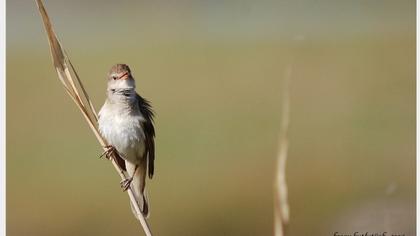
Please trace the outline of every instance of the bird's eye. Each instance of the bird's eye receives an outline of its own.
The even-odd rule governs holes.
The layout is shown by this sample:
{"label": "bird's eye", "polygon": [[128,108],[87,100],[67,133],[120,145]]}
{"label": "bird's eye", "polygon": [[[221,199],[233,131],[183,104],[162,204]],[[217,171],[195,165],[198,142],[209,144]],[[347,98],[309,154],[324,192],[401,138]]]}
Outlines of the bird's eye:
{"label": "bird's eye", "polygon": [[112,77],[114,81],[115,80],[118,78],[115,76]]}

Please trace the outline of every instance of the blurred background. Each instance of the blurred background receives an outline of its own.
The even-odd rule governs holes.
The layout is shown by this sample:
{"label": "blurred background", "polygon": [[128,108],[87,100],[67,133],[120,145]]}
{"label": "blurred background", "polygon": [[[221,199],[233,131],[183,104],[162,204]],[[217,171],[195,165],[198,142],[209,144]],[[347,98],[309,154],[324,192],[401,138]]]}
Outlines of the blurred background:
{"label": "blurred background", "polygon": [[[147,183],[152,205],[150,223],[155,235],[273,235],[273,183],[280,127],[282,96],[282,82],[287,67],[292,66],[290,144],[287,174],[291,215],[288,236],[329,235],[359,231],[415,234],[415,59],[416,2],[407,0],[301,1],[82,1],[46,0],[45,4],[57,33],[81,77],[98,110],[105,100],[106,74],[114,63],[130,64],[137,82],[137,92],[152,101],[156,113],[157,153],[155,178]],[[8,0],[7,7],[7,235],[141,235],[139,225],[131,213],[127,195],[120,190],[118,177],[109,161],[97,159],[102,150],[78,110],[64,91],[53,68],[46,36],[34,1]]]}

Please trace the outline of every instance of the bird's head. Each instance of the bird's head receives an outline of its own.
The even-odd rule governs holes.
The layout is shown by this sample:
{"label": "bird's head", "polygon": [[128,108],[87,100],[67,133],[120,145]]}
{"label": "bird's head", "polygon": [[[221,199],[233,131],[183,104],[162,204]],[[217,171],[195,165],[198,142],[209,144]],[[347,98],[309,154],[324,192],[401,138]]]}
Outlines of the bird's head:
{"label": "bird's head", "polygon": [[117,64],[113,66],[112,67],[108,74],[108,88],[107,88],[109,96],[116,96],[131,97],[134,93],[135,95],[135,81],[131,73],[131,71],[128,65],[124,64]]}
{"label": "bird's head", "polygon": [[113,66],[112,67],[108,74],[108,88],[122,89],[135,88],[135,82],[130,69],[128,65],[124,64],[117,64]]}

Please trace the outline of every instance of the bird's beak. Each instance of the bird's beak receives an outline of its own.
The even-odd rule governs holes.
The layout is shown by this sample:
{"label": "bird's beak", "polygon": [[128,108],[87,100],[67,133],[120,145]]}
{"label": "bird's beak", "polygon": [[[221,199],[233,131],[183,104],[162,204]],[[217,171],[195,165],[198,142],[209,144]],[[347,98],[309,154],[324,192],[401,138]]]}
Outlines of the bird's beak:
{"label": "bird's beak", "polygon": [[128,79],[129,78],[129,74],[130,73],[126,72],[124,74],[118,77],[118,80],[122,79],[123,80]]}

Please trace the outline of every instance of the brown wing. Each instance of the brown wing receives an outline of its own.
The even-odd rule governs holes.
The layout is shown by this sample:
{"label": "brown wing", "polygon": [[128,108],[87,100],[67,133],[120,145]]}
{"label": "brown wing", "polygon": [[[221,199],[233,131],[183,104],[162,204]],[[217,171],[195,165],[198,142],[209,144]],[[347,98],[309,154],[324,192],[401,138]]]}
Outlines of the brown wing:
{"label": "brown wing", "polygon": [[142,124],[144,133],[145,133],[145,154],[147,155],[148,165],[148,174],[149,178],[152,178],[154,173],[155,148],[154,138],[155,136],[155,132],[153,124],[153,120],[154,114],[150,104],[149,101],[148,101],[137,94],[137,99],[138,97],[140,111],[145,119],[146,121]]}

